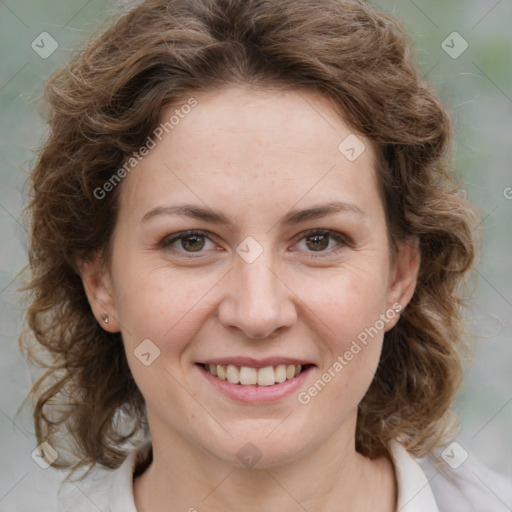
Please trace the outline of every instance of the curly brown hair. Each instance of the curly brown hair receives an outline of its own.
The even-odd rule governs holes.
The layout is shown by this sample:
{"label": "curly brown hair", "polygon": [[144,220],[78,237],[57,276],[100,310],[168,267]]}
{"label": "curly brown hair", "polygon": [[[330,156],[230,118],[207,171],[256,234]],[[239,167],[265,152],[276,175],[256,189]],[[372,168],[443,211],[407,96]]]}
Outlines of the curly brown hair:
{"label": "curly brown hair", "polygon": [[32,360],[44,366],[45,372],[32,389],[37,438],[58,446],[58,434],[64,432],[71,459],[60,456],[53,466],[66,467],[98,463],[114,469],[126,456],[126,442],[147,431],[144,401],[129,369],[120,335],[106,332],[97,324],[85,294],[79,270],[80,263],[99,255],[107,260],[122,182],[100,200],[97,192],[156,129],[163,106],[177,104],[196,93],[236,83],[303,91],[318,91],[331,100],[346,123],[373,142],[378,158],[378,173],[392,249],[408,237],[418,237],[422,259],[415,293],[397,325],[385,335],[381,361],[370,388],[359,407],[355,447],[370,459],[382,454],[391,439],[400,440],[413,455],[422,456],[439,444],[450,423],[451,405],[461,380],[461,328],[462,280],[474,261],[475,211],[462,195],[449,160],[450,122],[444,107],[416,68],[407,34],[397,20],[358,0],[148,0],[122,15],[72,57],[67,67],[55,73],[46,84],[50,132],[31,175],[31,240],[29,263],[32,273],[26,331],[19,340]]}

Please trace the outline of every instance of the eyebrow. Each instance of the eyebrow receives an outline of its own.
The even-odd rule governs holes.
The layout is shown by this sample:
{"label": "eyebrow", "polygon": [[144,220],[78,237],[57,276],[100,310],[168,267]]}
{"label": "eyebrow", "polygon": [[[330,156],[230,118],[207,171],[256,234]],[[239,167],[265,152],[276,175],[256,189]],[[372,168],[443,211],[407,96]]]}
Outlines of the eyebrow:
{"label": "eyebrow", "polygon": [[[150,210],[142,217],[141,222],[145,222],[159,215],[175,215],[184,216],[218,225],[222,225],[227,227],[233,229],[234,225],[222,212],[191,204],[176,206],[158,206]],[[342,212],[353,213],[366,218],[365,212],[355,204],[344,202],[331,202],[331,203],[315,206],[311,208],[300,210],[292,210],[282,217],[278,223],[281,226],[298,224],[307,221],[324,217],[331,214]]]}

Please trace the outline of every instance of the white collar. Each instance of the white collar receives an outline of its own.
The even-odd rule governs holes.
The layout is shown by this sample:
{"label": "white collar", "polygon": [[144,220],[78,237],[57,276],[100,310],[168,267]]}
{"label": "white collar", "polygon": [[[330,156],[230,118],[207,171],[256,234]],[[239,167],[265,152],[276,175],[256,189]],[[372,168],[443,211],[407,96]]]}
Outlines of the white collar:
{"label": "white collar", "polygon": [[[438,508],[431,489],[429,481],[418,463],[398,441],[392,441],[389,448],[392,461],[394,465],[398,488],[398,501],[397,512],[439,512]],[[137,464],[146,458],[151,447],[151,443],[147,443],[131,452],[120,467],[114,473],[108,495],[109,512],[137,512],[134,502],[133,485],[133,473]]]}
{"label": "white collar", "polygon": [[394,465],[398,488],[398,499],[397,512],[439,512],[429,481],[418,463],[406,450],[398,441],[391,441],[389,448],[391,457]]}

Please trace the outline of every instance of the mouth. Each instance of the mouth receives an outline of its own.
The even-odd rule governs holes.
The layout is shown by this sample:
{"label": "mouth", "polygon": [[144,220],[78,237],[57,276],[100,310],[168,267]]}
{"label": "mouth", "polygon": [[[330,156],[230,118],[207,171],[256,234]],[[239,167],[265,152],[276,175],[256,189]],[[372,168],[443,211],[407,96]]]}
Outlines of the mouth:
{"label": "mouth", "polygon": [[198,363],[200,367],[218,380],[225,381],[233,385],[266,387],[278,385],[293,380],[314,365],[310,364],[285,364],[271,365],[263,367],[243,366],[239,366],[232,364],[218,364]]}
{"label": "mouth", "polygon": [[216,359],[199,362],[195,364],[199,372],[213,390],[235,402],[254,405],[275,403],[293,396],[303,387],[310,374],[317,366],[306,361],[279,357],[260,360],[243,357],[236,357],[222,360]]}

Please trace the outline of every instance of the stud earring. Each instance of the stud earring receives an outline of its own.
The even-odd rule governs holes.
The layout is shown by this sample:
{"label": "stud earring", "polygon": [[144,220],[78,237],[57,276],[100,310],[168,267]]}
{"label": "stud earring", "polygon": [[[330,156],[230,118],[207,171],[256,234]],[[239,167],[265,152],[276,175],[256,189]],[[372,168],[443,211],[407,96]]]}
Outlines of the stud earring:
{"label": "stud earring", "polygon": [[106,324],[108,324],[109,320],[108,314],[104,313],[106,314],[102,314],[101,317],[102,321]]}

